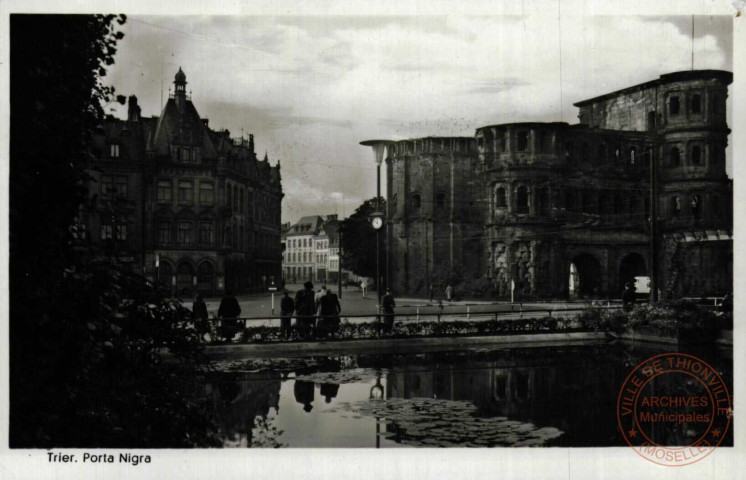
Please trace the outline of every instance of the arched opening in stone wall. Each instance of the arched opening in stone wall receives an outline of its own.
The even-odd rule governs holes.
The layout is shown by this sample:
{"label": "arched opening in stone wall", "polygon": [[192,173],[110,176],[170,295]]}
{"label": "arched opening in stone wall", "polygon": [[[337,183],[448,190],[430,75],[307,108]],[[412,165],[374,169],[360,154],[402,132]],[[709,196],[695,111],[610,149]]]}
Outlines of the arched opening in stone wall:
{"label": "arched opening in stone wall", "polygon": [[569,293],[570,299],[576,299],[599,295],[601,291],[602,270],[599,262],[591,254],[583,253],[573,258],[570,264],[569,271]]}
{"label": "arched opening in stone wall", "polygon": [[183,261],[178,264],[176,274],[176,290],[177,294],[185,296],[190,296],[193,285],[194,270],[191,264],[185,261]]}
{"label": "arched opening in stone wall", "polygon": [[637,293],[649,293],[648,286],[649,279],[645,261],[641,255],[633,252],[626,255],[622,258],[619,268],[619,295],[621,295],[621,291],[625,286],[627,282],[631,283],[635,286]]}

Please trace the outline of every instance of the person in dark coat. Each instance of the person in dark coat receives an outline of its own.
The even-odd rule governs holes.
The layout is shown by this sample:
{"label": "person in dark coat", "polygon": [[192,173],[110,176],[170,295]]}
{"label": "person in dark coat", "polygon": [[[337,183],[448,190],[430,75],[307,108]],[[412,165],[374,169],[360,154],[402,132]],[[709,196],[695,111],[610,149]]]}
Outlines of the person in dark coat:
{"label": "person in dark coat", "polygon": [[200,333],[204,333],[208,331],[208,327],[207,323],[208,319],[208,314],[206,305],[201,295],[198,294],[196,297],[192,307],[192,320],[194,324],[196,330]]}
{"label": "person in dark coat", "polygon": [[299,291],[296,295],[295,302],[295,307],[297,315],[297,322],[300,328],[301,334],[307,339],[314,335],[315,315],[316,311],[315,298],[315,294],[313,290],[313,284],[307,281],[304,285],[304,289]]}
{"label": "person in dark coat", "polygon": [[324,383],[326,384],[321,384],[320,389],[320,394],[325,397],[325,403],[330,404],[333,398],[336,398],[339,390],[339,384],[330,384]]}
{"label": "person in dark coat", "polygon": [[238,330],[237,319],[241,313],[241,309],[237,300],[230,291],[226,290],[225,295],[221,301],[218,312],[218,316],[221,320],[222,330],[222,334],[225,341],[230,341]]}
{"label": "person in dark coat", "polygon": [[289,338],[291,330],[291,318],[293,313],[295,309],[295,303],[293,299],[289,297],[289,292],[286,290],[284,290],[284,296],[281,301],[281,332],[284,338]]}
{"label": "person in dark coat", "polygon": [[631,282],[627,282],[625,285],[625,289],[622,294],[622,298],[623,306],[624,310],[628,311],[631,310],[635,302],[636,297],[635,288]]}
{"label": "person in dark coat", "polygon": [[303,381],[298,381],[296,380],[294,384],[294,394],[296,401],[300,404],[304,405],[303,410],[309,413],[313,408],[312,404],[315,395],[313,382]]}
{"label": "person in dark coat", "polygon": [[382,306],[384,317],[384,333],[391,333],[393,329],[394,321],[394,317],[395,301],[390,289],[386,289],[386,293],[382,299]]}
{"label": "person in dark coat", "polygon": [[319,329],[323,332],[325,336],[334,336],[338,329],[341,322],[339,315],[341,312],[341,306],[337,295],[329,290],[320,300],[320,310]]}

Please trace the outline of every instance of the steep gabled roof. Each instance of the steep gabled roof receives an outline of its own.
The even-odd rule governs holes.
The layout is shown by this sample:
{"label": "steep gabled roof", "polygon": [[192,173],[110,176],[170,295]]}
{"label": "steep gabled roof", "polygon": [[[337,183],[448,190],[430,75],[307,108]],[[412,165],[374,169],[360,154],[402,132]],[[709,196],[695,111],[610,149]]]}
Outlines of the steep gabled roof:
{"label": "steep gabled roof", "polygon": [[202,158],[212,159],[217,156],[216,150],[196,109],[190,100],[185,100],[182,112],[178,107],[175,99],[171,98],[167,102],[159,119],[153,140],[152,149],[159,155],[170,155],[170,145],[174,136],[179,134],[181,123],[183,132],[191,131],[193,135],[193,145],[202,147]]}

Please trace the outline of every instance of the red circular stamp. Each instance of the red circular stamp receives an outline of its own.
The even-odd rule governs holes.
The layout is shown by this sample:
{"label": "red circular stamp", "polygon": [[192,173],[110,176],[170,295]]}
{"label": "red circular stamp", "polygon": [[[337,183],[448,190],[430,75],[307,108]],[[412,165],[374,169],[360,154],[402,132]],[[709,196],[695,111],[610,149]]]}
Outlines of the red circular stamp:
{"label": "red circular stamp", "polygon": [[618,424],[626,441],[638,455],[656,464],[667,466],[682,466],[691,464],[706,458],[722,442],[729,427],[732,415],[730,395],[720,374],[706,362],[694,356],[680,353],[667,353],[652,357],[638,364],[626,378],[618,396],[617,407]]}

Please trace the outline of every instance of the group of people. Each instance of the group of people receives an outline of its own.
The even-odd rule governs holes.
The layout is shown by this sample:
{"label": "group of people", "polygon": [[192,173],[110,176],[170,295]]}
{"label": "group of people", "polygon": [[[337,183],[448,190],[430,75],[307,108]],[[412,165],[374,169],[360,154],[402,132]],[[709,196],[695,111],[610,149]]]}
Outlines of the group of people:
{"label": "group of people", "polygon": [[286,338],[290,338],[292,330],[290,321],[295,313],[296,319],[296,328],[302,338],[308,339],[313,338],[324,338],[333,337],[338,330],[341,321],[339,316],[341,312],[341,307],[338,296],[324,286],[316,293],[313,289],[312,282],[306,282],[303,289],[297,292],[294,299],[290,297],[289,292],[285,289],[281,304],[281,333]]}
{"label": "group of people", "polygon": [[226,341],[230,341],[240,330],[240,326],[238,320],[241,314],[241,308],[238,301],[230,291],[226,291],[225,295],[221,301],[218,311],[218,316],[221,320],[221,327],[218,333],[213,324],[209,322],[207,307],[202,296],[198,294],[196,297],[192,307],[192,319],[198,332],[202,334],[209,334],[217,341],[219,337]]}
{"label": "group of people", "polygon": [[[448,302],[452,302],[454,297],[454,290],[450,282],[446,287],[444,293],[445,293],[445,297]],[[430,301],[434,301],[435,291],[434,287],[431,282],[429,289],[429,297]]]}

